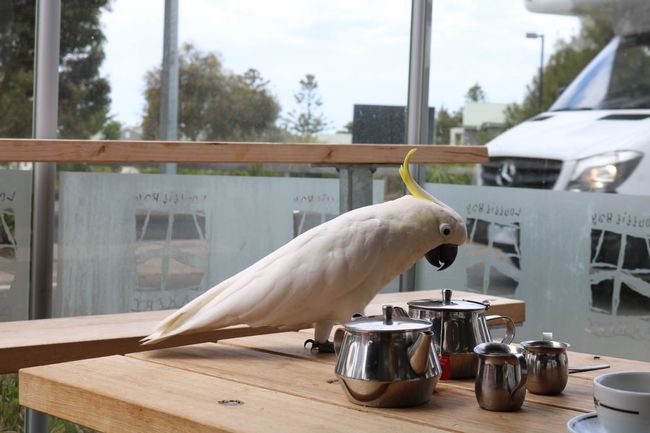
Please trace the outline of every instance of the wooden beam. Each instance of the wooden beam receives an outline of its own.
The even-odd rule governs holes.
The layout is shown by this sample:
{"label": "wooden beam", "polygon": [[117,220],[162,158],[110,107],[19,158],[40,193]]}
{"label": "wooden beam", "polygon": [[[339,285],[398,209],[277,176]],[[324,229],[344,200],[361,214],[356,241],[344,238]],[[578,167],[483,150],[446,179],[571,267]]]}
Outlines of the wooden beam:
{"label": "wooden beam", "polygon": [[[273,333],[279,331],[269,327],[234,326],[214,331],[176,336],[157,344],[142,346],[139,341],[151,332],[157,323],[173,311],[169,310],[47,319],[24,321],[4,322],[0,323],[0,374],[15,372],[21,368],[110,355],[137,352],[207,342]],[[366,309],[367,314],[380,314],[382,304],[391,304],[406,307],[407,300],[429,297],[440,298],[440,291],[430,291],[378,294]],[[490,314],[509,315],[517,324],[525,320],[525,302],[504,298],[486,297],[491,300]],[[460,299],[484,300],[486,296],[457,291],[453,294]],[[296,344],[297,348],[302,350],[302,345]]]}
{"label": "wooden beam", "polygon": [[413,158],[413,163],[479,163],[487,161],[487,150],[485,146],[413,145],[344,144],[294,143],[209,142],[171,141],[143,141],[0,139],[0,161],[9,162],[75,162],[98,163],[161,163],[166,162],[189,163],[303,163],[326,164],[400,164],[409,148],[417,147],[418,151]]}

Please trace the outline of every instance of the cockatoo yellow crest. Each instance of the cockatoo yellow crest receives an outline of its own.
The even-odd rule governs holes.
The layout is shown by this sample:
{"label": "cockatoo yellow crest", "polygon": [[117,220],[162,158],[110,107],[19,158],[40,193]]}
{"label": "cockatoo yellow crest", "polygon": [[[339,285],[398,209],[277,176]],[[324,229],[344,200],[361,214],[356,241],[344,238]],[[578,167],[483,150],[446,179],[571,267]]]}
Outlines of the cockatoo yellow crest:
{"label": "cockatoo yellow crest", "polygon": [[179,334],[207,331],[238,324],[275,327],[279,329],[293,329],[315,326],[315,345],[324,351],[330,348],[328,340],[333,324],[347,322],[354,313],[362,313],[365,307],[384,286],[424,256],[432,264],[442,270],[453,263],[459,245],[465,242],[467,234],[463,219],[453,210],[429,194],[413,180],[407,165],[416,149],[412,149],[406,156],[399,172],[411,194],[394,200],[353,210],[301,234],[246,269],[216,285],[160,322],[152,333],[142,341],[146,344],[154,343]]}

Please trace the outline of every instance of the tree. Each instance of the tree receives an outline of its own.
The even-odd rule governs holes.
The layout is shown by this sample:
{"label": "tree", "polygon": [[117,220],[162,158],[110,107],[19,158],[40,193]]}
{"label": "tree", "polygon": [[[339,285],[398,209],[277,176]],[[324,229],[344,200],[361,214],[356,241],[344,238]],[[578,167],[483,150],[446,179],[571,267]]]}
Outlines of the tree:
{"label": "tree", "polygon": [[[263,79],[258,70],[250,69],[241,76],[224,70],[220,61],[216,54],[199,52],[192,44],[183,44],[179,58],[179,132],[182,138],[193,140],[257,140],[271,135],[278,129],[274,126],[279,114],[280,106],[267,88],[268,82]],[[144,139],[156,139],[159,135],[159,127],[161,67],[147,72],[145,95],[146,103],[142,126]]]}
{"label": "tree", "polygon": [[[543,79],[543,94],[542,102],[543,110],[547,110],[557,97],[562,89],[566,88],[578,74],[612,38],[614,34],[612,27],[606,21],[583,18],[581,24],[581,29],[578,35],[571,38],[569,42],[560,41],[556,50],[550,57],[548,62],[544,68]],[[506,126],[511,127],[539,113],[539,83],[540,77],[538,72],[527,87],[523,102],[509,105],[506,110]]]}
{"label": "tree", "polygon": [[463,125],[462,124],[462,111],[458,110],[452,113],[442,106],[437,112],[435,126],[434,144],[450,144],[450,136],[451,128]]}
{"label": "tree", "polygon": [[[104,58],[103,45],[105,39],[99,21],[102,10],[108,9],[109,0],[66,0],[61,12],[61,25],[59,97],[59,136],[63,138],[87,138],[99,132],[108,119],[110,86],[107,80],[99,76],[99,68]],[[31,136],[33,89],[35,1],[23,0],[3,0],[0,4],[0,136],[21,138]]]}
{"label": "tree", "polygon": [[299,135],[306,141],[310,141],[319,133],[329,128],[329,122],[323,114],[318,112],[323,103],[318,92],[318,84],[314,74],[306,74],[304,78],[299,81],[300,89],[293,97],[300,108],[301,112],[291,111],[286,120],[286,128]]}
{"label": "tree", "polygon": [[102,129],[101,134],[103,139],[110,140],[118,140],[121,138],[122,126],[121,122],[114,120],[108,120]]}
{"label": "tree", "polygon": [[484,91],[478,82],[469,88],[465,96],[465,102],[485,102],[486,97]]}

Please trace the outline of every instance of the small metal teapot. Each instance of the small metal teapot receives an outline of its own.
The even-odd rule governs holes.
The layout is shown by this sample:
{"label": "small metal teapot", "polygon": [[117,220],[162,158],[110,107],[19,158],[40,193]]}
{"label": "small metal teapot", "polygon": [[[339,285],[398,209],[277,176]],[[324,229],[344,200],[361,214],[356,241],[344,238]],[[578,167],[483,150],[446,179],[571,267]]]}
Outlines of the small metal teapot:
{"label": "small metal teapot", "polygon": [[430,399],[441,373],[440,365],[432,343],[432,335],[430,322],[409,318],[405,311],[399,307],[383,306],[383,315],[367,317],[357,316],[336,331],[334,338],[334,347],[338,357],[335,372],[349,400],[360,405],[378,407],[399,407],[412,406],[425,403]]}
{"label": "small metal teapot", "polygon": [[515,327],[513,322],[510,318],[498,315],[484,316],[490,304],[465,300],[452,300],[452,289],[442,289],[442,300],[423,299],[408,302],[409,314],[412,318],[429,320],[432,324],[432,330],[434,334],[434,341],[440,357],[440,362],[443,368],[442,379],[466,378],[475,376],[477,369],[477,356],[473,351],[478,344],[492,341],[487,322],[497,320],[503,321],[506,326],[506,334],[500,343],[508,344],[513,341],[515,334]]}

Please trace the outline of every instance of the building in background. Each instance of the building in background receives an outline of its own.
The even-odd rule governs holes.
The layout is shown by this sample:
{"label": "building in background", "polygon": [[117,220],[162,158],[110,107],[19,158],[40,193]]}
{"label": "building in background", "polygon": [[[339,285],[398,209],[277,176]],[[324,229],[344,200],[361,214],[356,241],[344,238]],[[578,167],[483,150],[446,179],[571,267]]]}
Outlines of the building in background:
{"label": "building in background", "polygon": [[503,132],[505,123],[505,111],[508,104],[499,103],[467,102],[463,109],[463,123],[461,127],[450,128],[449,144],[456,145],[480,145],[485,143]]}

